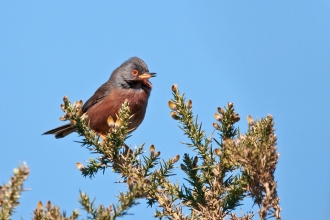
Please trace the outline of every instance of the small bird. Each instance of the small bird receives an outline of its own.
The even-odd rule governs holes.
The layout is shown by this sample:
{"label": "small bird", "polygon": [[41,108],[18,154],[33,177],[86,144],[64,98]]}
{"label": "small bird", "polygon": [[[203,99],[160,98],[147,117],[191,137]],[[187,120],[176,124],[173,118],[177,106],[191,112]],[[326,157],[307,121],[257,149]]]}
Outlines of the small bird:
{"label": "small bird", "polygon": [[[108,81],[98,88],[92,97],[88,99],[86,103],[82,107],[82,112],[87,114],[86,121],[89,121],[90,128],[101,135],[105,135],[109,131],[109,127],[107,123],[107,119],[110,115],[116,121],[116,115],[122,104],[126,100],[128,101],[132,116],[129,126],[129,129],[135,129],[140,125],[144,118],[152,86],[148,78],[154,77],[157,74],[149,72],[147,65],[144,61],[137,57],[132,57],[126,61],[116,69],[112,73]],[[64,125],[48,131],[42,134],[54,134],[56,138],[62,138],[75,131],[75,127],[69,124]]]}

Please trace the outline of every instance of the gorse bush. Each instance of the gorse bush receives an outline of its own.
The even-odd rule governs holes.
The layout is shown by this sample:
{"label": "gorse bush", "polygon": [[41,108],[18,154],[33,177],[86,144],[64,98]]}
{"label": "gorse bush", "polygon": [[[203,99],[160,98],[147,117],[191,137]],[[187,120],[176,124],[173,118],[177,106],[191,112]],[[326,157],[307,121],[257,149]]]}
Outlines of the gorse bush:
{"label": "gorse bush", "polygon": [[[90,199],[86,193],[80,192],[79,202],[87,213],[87,219],[115,219],[126,215],[128,210],[133,206],[139,204],[139,200],[145,199],[150,207],[157,206],[154,217],[161,219],[240,219],[244,220],[252,219],[255,214],[250,212],[238,217],[233,211],[240,206],[244,198],[249,197],[259,206],[258,214],[260,219],[272,218],[281,219],[279,201],[274,175],[279,156],[276,150],[276,143],[277,139],[274,133],[274,124],[273,117],[269,115],[259,120],[254,120],[248,115],[248,131],[243,135],[235,125],[240,119],[239,114],[235,112],[234,103],[229,103],[223,108],[219,107],[214,115],[215,121],[213,125],[215,132],[210,136],[206,135],[201,124],[192,113],[192,100],[186,100],[184,94],[180,94],[177,85],[172,85],[173,97],[168,103],[172,118],[179,122],[179,127],[191,142],[185,143],[190,151],[182,155],[175,155],[168,159],[161,158],[161,153],[152,145],[146,153],[143,145],[131,150],[125,143],[129,135],[128,126],[132,117],[128,102],[123,103],[119,111],[116,121],[111,117],[108,118],[109,132],[106,136],[99,135],[88,127],[88,123],[81,111],[82,101],[71,104],[66,96],[61,107],[65,114],[59,119],[68,121],[77,128],[77,132],[83,137],[81,144],[98,156],[90,159],[86,165],[76,163],[83,176],[93,178],[97,172],[110,168],[121,176],[121,182],[127,185],[127,192],[121,192],[116,203],[109,206],[97,205]],[[9,219],[14,209],[18,204],[19,195],[24,190],[22,185],[29,172],[29,168],[25,165],[14,171],[14,176],[9,183],[0,188],[0,219]],[[35,209],[33,219],[77,219],[80,213],[76,210],[68,217],[48,201],[44,207],[40,201]],[[186,176],[182,185],[172,182],[169,177],[174,175],[177,168],[182,169]],[[189,213],[182,211],[187,209]]]}

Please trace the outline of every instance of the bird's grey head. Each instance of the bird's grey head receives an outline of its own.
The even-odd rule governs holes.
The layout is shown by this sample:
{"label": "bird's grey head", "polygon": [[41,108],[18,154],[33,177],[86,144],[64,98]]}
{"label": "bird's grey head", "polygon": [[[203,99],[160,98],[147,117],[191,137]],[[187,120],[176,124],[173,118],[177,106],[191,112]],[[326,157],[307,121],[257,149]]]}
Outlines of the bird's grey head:
{"label": "bird's grey head", "polygon": [[148,68],[145,62],[141,59],[137,57],[132,57],[119,66],[118,68],[114,70],[110,78],[110,81],[113,82],[113,86],[119,87],[121,88],[142,89],[151,89],[152,85],[148,79],[155,76],[155,73],[150,73]]}

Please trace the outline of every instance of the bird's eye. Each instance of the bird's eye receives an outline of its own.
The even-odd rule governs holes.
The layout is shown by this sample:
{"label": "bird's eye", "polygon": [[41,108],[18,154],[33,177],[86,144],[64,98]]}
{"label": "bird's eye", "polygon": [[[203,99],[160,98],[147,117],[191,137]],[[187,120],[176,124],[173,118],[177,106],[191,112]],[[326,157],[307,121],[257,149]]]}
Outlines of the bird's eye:
{"label": "bird's eye", "polygon": [[132,70],[132,74],[133,76],[137,76],[138,75],[138,71],[136,70]]}

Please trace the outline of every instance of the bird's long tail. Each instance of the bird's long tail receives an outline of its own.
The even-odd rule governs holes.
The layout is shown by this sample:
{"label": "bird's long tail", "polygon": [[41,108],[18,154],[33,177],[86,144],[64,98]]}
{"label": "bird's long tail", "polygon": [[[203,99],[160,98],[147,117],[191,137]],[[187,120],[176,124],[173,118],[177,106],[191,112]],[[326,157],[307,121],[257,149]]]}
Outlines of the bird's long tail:
{"label": "bird's long tail", "polygon": [[71,126],[70,124],[66,124],[66,125],[61,126],[48,131],[44,133],[43,134],[43,135],[50,134],[55,134],[55,138],[62,138],[68,135],[76,130],[75,127]]}

